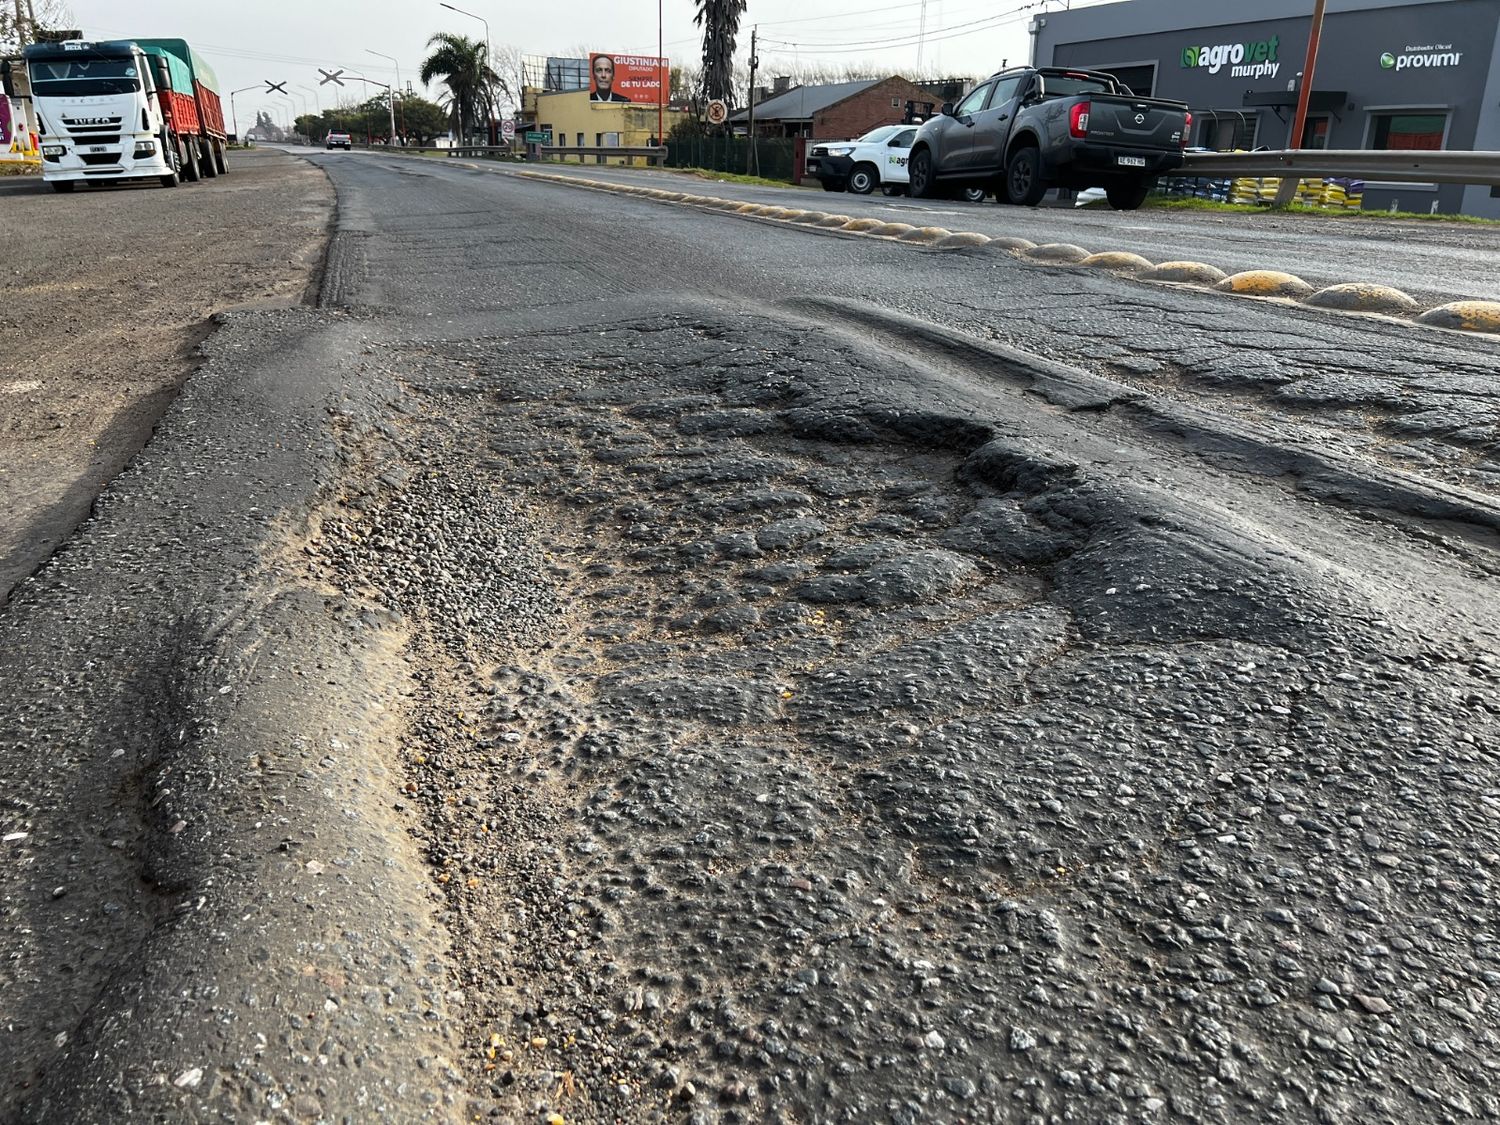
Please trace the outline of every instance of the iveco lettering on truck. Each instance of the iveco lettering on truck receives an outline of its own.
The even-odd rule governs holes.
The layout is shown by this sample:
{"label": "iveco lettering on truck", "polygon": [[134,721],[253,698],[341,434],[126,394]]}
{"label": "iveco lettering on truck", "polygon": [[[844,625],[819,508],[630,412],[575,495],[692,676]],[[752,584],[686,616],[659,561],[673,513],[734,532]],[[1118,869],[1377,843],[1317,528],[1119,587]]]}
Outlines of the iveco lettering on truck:
{"label": "iveco lettering on truck", "polygon": [[40,125],[43,180],[58,192],[72,191],[79,183],[151,180],[173,188],[182,179],[193,181],[226,173],[225,151],[227,142],[217,80],[210,66],[182,39],[139,39],[103,42],[69,41],[31,45],[23,50],[34,106]]}

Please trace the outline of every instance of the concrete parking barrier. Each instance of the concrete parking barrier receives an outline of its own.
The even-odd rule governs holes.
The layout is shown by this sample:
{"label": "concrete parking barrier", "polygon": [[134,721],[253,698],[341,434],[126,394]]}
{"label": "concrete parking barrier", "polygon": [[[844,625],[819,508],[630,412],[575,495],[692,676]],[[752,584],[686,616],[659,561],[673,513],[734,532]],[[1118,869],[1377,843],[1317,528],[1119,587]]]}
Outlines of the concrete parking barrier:
{"label": "concrete parking barrier", "polygon": [[1414,314],[1420,307],[1414,299],[1399,290],[1386,286],[1368,283],[1346,283],[1323,288],[1307,297],[1305,303],[1315,307],[1335,310],[1406,315]]}
{"label": "concrete parking barrier", "polygon": [[1119,272],[1140,273],[1151,269],[1154,265],[1149,260],[1140,255],[1128,252],[1113,251],[1092,254],[1081,260],[1080,265]]}
{"label": "concrete parking barrier", "polygon": [[1076,245],[1063,243],[1049,243],[1035,246],[1023,252],[1026,256],[1039,261],[1071,264],[1080,262],[1090,256],[1088,251]]}
{"label": "concrete parking barrier", "polygon": [[1036,247],[1035,243],[1024,238],[1009,236],[997,236],[989,239],[988,248],[997,250],[1023,253],[1031,250]]}
{"label": "concrete parking barrier", "polygon": [[1204,263],[1188,261],[1173,261],[1159,264],[1139,275],[1143,280],[1165,281],[1210,286],[1216,285],[1228,276],[1225,271]]}
{"label": "concrete parking barrier", "polygon": [[898,236],[898,241],[920,243],[936,243],[950,236],[953,232],[945,228],[937,227],[921,227],[912,229]]}
{"label": "concrete parking barrier", "polygon": [[1500,334],[1500,302],[1472,300],[1450,303],[1430,310],[1419,317],[1419,322],[1425,325],[1458,330],[1494,334]]}
{"label": "concrete parking barrier", "polygon": [[910,224],[895,222],[884,222],[866,232],[874,237],[882,237],[895,238],[917,228]]}
{"label": "concrete parking barrier", "polygon": [[992,240],[987,236],[974,232],[957,232],[950,234],[935,244],[935,248],[942,249],[981,246],[989,244]]}
{"label": "concrete parking barrier", "polygon": [[1231,275],[1215,286],[1220,291],[1252,296],[1290,298],[1299,300],[1314,292],[1313,287],[1295,275],[1269,270],[1252,270]]}

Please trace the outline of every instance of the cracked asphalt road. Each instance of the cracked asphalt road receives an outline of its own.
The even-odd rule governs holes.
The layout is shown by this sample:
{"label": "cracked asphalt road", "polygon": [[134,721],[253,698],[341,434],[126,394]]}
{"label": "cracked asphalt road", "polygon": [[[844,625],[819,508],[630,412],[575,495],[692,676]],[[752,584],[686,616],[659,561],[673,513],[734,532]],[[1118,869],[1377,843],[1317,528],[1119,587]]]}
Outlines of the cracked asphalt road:
{"label": "cracked asphalt road", "polygon": [[16,1119],[473,1117],[590,1120],[1457,1121],[1500,1114],[1493,1085],[1500,637],[1495,633],[1497,342],[1042,267],[991,253],[935,254],[430,164],[325,156],[340,210],[317,310],[233,314],[151,443],[59,554],[0,614],[6,848],[15,849],[3,924],[20,940],[0,976],[18,1076],[2,1104]]}

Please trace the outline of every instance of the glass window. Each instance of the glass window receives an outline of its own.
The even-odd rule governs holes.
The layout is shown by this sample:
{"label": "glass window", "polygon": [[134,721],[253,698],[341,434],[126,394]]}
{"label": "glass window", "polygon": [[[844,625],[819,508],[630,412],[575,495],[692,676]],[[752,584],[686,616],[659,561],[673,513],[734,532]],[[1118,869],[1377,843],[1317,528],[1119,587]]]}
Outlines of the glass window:
{"label": "glass window", "polygon": [[1309,117],[1305,122],[1303,134],[1300,145],[1301,149],[1326,149],[1328,145],[1328,138],[1330,119],[1326,117]]}
{"label": "glass window", "polygon": [[83,57],[31,62],[30,71],[34,92],[42,96],[68,97],[97,96],[135,92],[141,88],[133,59]]}
{"label": "glass window", "polygon": [[868,132],[858,139],[863,143],[876,143],[887,140],[900,130],[900,126],[894,125],[880,126]]}
{"label": "glass window", "polygon": [[910,148],[916,134],[917,130],[913,129],[905,129],[892,139],[889,146],[903,149]]}
{"label": "glass window", "polygon": [[1081,94],[1110,93],[1110,84],[1102,80],[1081,76],[1044,72],[1041,76],[1046,97],[1067,96]]}
{"label": "glass window", "polygon": [[1223,152],[1254,149],[1256,143],[1259,115],[1236,111],[1216,111],[1194,109],[1194,116],[1198,126],[1200,148]]}
{"label": "glass window", "polygon": [[994,94],[990,103],[992,107],[999,108],[1013,99],[1016,95],[1023,76],[1022,74],[997,80]]}
{"label": "glass window", "polygon": [[961,101],[955,111],[956,116],[975,113],[983,109],[990,92],[993,87],[994,83],[985,83],[974,90]]}
{"label": "glass window", "polygon": [[1412,113],[1378,114],[1372,117],[1371,148],[1377,150],[1413,150],[1436,151],[1442,148],[1447,113],[1435,113]]}

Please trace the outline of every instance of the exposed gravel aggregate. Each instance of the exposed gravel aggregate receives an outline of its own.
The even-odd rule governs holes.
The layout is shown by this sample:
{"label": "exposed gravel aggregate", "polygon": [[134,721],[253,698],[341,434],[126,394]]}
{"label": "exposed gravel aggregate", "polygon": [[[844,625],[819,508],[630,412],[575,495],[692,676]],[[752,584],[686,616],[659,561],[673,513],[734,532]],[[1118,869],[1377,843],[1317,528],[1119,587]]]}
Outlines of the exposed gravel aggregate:
{"label": "exposed gravel aggregate", "polygon": [[[510,340],[420,346],[384,360],[418,402],[394,439],[420,488],[374,499],[353,549],[348,524],[325,520],[322,561],[425,620],[440,647],[452,628],[443,592],[482,589],[513,648],[480,617],[463,667],[433,668],[411,752],[409,794],[429,811],[429,853],[449,896],[461,954],[473,1110],[499,1117],[649,1120],[666,1111],[704,1120],[1378,1120],[1498,1111],[1481,1078],[1493,1044],[1478,1023],[1493,981],[1481,944],[1465,952],[1438,935],[1472,931],[1500,851],[1482,793],[1461,779],[1491,762],[1497,705],[1493,626],[1460,600],[1437,611],[1454,640],[1434,645],[1402,595],[1318,557],[1291,521],[1273,541],[1258,510],[1206,533],[1194,524],[1199,489],[1222,505],[1246,486],[1222,476],[1165,500],[1166,483],[1033,456],[971,413],[922,410],[919,375],[849,396],[869,358],[835,349],[809,364],[766,323],[666,321],[573,333],[556,355],[519,354]],[[382,533],[418,513],[436,545],[459,541],[503,491],[545,563],[493,529],[422,564],[441,581],[403,588],[404,571],[375,563]],[[1450,564],[1434,557],[1426,580],[1452,583]],[[641,332],[654,342],[650,359],[631,355]]]}

